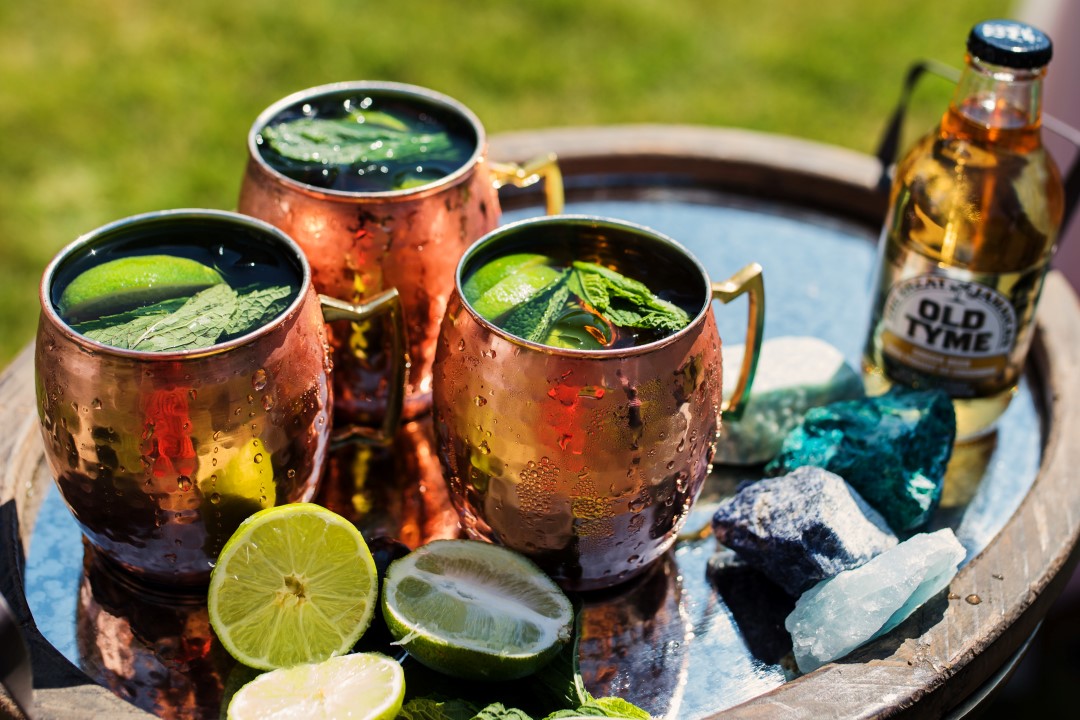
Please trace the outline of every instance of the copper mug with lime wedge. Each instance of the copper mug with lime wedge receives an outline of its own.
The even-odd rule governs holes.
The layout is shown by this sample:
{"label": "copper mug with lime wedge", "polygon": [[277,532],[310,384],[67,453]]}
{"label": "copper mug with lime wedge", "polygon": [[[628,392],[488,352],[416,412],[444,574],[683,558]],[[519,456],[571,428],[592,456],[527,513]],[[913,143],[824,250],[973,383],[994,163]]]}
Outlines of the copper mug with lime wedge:
{"label": "copper mug with lime wedge", "polygon": [[[266,220],[294,237],[309,258],[317,291],[339,298],[359,298],[393,287],[400,292],[406,318],[411,363],[404,412],[406,420],[430,410],[431,370],[439,324],[453,286],[453,269],[467,246],[498,225],[501,211],[497,189],[505,184],[528,185],[543,179],[549,213],[561,211],[563,203],[562,179],[553,155],[542,156],[522,165],[494,163],[488,159],[485,131],[478,118],[459,101],[425,88],[392,82],[343,82],[303,90],[276,102],[259,115],[248,134],[249,157],[239,197],[238,211]],[[340,424],[372,425],[384,416],[388,389],[386,334],[379,323],[334,323],[328,332],[334,349],[336,413]]]}
{"label": "copper mug with lime wedge", "polygon": [[[529,556],[566,589],[587,590],[614,585],[641,573],[671,547],[708,474],[722,411],[738,414],[749,393],[760,348],[764,314],[764,288],[759,264],[749,265],[724,282],[712,283],[702,265],[677,242],[645,227],[599,217],[563,216],[520,221],[491,232],[468,250],[460,262],[439,339],[434,372],[434,423],[453,501],[469,536],[504,544]],[[727,302],[744,293],[749,293],[747,348],[732,399],[721,400],[721,346],[711,300]]]}
{"label": "copper mug with lime wedge", "polygon": [[[148,580],[172,584],[205,582],[221,547],[244,518],[263,507],[309,499],[315,493],[331,441],[331,365],[324,320],[342,316],[361,323],[385,314],[395,319],[398,355],[391,415],[399,414],[404,388],[405,356],[399,297],[393,289],[356,306],[316,295],[303,252],[287,235],[266,223],[244,215],[214,210],[175,210],[145,214],[116,221],[84,235],[59,252],[46,269],[40,285],[41,310],[35,352],[37,405],[47,461],[61,494],[93,547],[108,561]],[[396,421],[382,430],[392,436]]]}

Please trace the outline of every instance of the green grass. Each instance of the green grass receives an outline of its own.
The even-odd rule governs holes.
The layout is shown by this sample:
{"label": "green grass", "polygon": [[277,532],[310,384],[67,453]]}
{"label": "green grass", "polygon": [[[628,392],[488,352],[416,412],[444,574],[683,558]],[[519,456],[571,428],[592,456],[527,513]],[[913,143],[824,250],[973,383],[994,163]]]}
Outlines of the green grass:
{"label": "green grass", "polygon": [[[414,83],[447,93],[473,108],[491,133],[538,127],[650,122],[745,127],[871,151],[910,60],[927,57],[959,65],[968,28],[979,19],[1008,13],[1010,2],[975,0],[868,3],[863,0],[758,0],[750,4],[709,0],[549,0],[537,2],[416,0],[405,2],[328,0],[276,3],[247,0],[191,0],[178,4],[134,0],[0,2],[0,367],[32,340],[37,314],[37,285],[42,269],[55,252],[80,234],[112,220],[139,212],[179,207],[233,208],[245,159],[245,135],[258,112],[278,98],[305,87],[339,80],[380,79]],[[949,90],[940,86],[926,94],[926,124],[945,104]]]}

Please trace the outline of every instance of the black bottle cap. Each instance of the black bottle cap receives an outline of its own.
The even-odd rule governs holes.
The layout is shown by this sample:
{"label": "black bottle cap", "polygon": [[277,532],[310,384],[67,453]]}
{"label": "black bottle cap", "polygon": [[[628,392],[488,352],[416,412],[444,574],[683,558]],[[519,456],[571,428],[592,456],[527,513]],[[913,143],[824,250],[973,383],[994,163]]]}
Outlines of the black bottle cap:
{"label": "black bottle cap", "polygon": [[1048,64],[1052,56],[1052,43],[1047,35],[1033,26],[1013,20],[998,19],[980,22],[973,27],[968,37],[967,48],[972,55],[988,63],[1016,69],[1032,69],[1042,67]]}

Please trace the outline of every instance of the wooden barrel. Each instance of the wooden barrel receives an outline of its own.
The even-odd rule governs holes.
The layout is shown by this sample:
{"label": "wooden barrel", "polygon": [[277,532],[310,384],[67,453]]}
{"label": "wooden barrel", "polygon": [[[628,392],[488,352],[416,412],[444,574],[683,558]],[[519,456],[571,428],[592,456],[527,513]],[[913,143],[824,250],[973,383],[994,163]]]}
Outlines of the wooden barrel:
{"label": "wooden barrel", "polygon": [[[1080,525],[1080,486],[1071,475],[1080,464],[1080,449],[1073,439],[1080,433],[1080,367],[1080,312],[1075,295],[1062,275],[1052,271],[1046,280],[1027,376],[1041,416],[1041,465],[1017,509],[979,555],[964,566],[951,584],[949,600],[931,612],[920,612],[898,629],[838,661],[732,707],[718,703],[722,717],[942,716],[962,713],[982,700],[1009,673],[1076,565]],[[681,126],[621,126],[543,130],[504,134],[491,139],[494,159],[521,160],[552,150],[558,154],[570,200],[654,193],[673,188],[722,192],[807,209],[859,225],[871,236],[881,224],[885,200],[877,188],[881,168],[873,158],[854,152],[790,138],[736,130]],[[32,356],[28,347],[0,375],[0,555],[0,587],[20,619],[33,658],[35,718],[148,717],[94,682],[64,658],[35,628],[23,595],[23,549],[31,543],[41,504],[52,481],[44,464],[34,402]],[[539,203],[537,190],[506,192],[507,209]],[[11,698],[0,696],[0,708],[14,714]],[[708,677],[688,677],[686,682],[709,682]]]}

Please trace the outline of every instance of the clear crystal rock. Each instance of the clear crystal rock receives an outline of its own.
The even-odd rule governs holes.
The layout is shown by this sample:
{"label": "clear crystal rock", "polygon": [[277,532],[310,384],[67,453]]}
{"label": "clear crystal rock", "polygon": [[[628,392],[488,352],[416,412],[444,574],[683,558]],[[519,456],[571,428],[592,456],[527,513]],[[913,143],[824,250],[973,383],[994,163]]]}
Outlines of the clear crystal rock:
{"label": "clear crystal rock", "polygon": [[792,635],[794,655],[800,670],[806,673],[845,655],[866,642],[886,633],[898,625],[929,599],[948,586],[966,554],[950,528],[930,533],[918,534],[879,555],[860,567],[843,572],[814,586],[798,599],[795,609],[786,619],[785,626]]}

